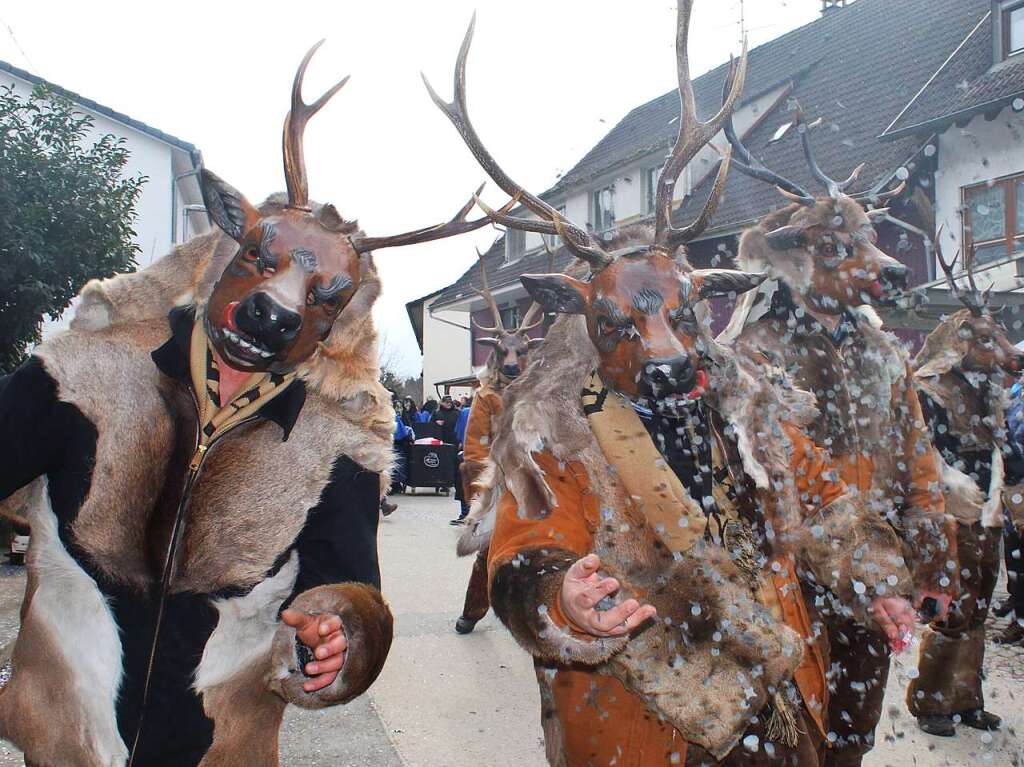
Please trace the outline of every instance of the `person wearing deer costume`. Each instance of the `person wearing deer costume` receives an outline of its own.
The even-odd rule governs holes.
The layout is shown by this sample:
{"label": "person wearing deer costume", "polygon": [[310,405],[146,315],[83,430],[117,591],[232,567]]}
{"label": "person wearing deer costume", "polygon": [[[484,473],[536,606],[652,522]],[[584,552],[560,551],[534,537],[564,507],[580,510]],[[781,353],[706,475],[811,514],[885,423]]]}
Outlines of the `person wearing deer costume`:
{"label": "person wearing deer costume", "polygon": [[[542,343],[542,339],[533,339],[527,334],[543,322],[543,318],[534,322],[539,305],[532,304],[516,328],[505,329],[496,301],[488,288],[484,257],[478,252],[481,280],[480,293],[488,303],[494,323],[493,327],[476,327],[494,335],[477,339],[478,343],[490,346],[492,350],[483,369],[479,374],[480,385],[475,393],[467,424],[463,451],[464,459],[460,468],[464,496],[471,505],[486,483],[485,473],[498,422],[502,411],[502,395],[505,389],[525,369],[530,348]],[[455,624],[456,631],[461,634],[471,633],[475,626],[486,614],[490,606],[488,593],[487,562],[490,525],[481,519],[490,510],[477,508],[469,514],[464,522],[467,526],[457,545],[457,552],[461,557],[476,553],[462,613]]]}
{"label": "person wearing deer costume", "polygon": [[932,735],[954,736],[956,721],[979,730],[997,730],[1002,720],[985,710],[982,677],[985,643],[985,623],[1000,568],[1000,542],[1002,538],[1004,486],[1024,480],[1012,472],[1013,461],[1005,462],[1007,391],[1017,373],[1024,369],[1024,355],[1007,340],[1006,331],[988,307],[987,295],[977,291],[970,256],[964,260],[969,290],[957,285],[953,271],[955,261],[948,263],[936,252],[952,292],[966,307],[941,321],[928,337],[913,362],[914,382],[937,454],[946,495],[946,509],[955,517],[962,592],[945,622],[931,623],[923,634],[918,675],[907,688],[907,704],[922,730]]}
{"label": "person wearing deer costume", "polygon": [[[819,167],[812,152],[809,127],[798,107],[797,121],[807,161],[814,177],[824,185],[828,194],[819,198],[761,165],[742,144],[729,120],[724,127],[739,171],[775,185],[792,203],[742,234],[737,265],[742,269],[765,270],[771,279],[742,298],[720,340],[730,343],[742,354],[759,355],[791,372],[796,385],[816,395],[822,416],[811,425],[810,435],[818,445],[825,446],[835,470],[879,518],[887,520],[900,535],[914,576],[914,602],[943,619],[958,588],[955,527],[945,514],[937,466],[914,387],[906,353],[895,338],[882,330],[871,304],[891,302],[907,285],[908,269],[876,248],[872,219],[885,211],[865,211],[861,198],[844,194],[860,173],[860,167],[844,182],[833,181]],[[857,766],[873,744],[873,733],[880,716],[889,665],[890,645],[882,636],[858,623],[841,607],[824,610],[829,629],[833,673],[828,724],[835,741],[825,760],[830,765]],[[899,189],[875,197],[880,200],[899,193]],[[812,592],[824,591],[821,583]]]}
{"label": "person wearing deer costume", "polygon": [[392,638],[392,615],[381,595],[376,543],[379,500],[390,470],[393,417],[387,392],[378,382],[376,336],[369,311],[381,290],[370,251],[456,234],[488,223],[466,220],[472,201],[449,223],[391,237],[370,238],[333,208],[309,200],[302,148],[303,127],[345,81],[310,105],[300,97],[304,72],[318,44],[305,56],[296,76],[283,138],[287,191],[258,207],[206,169],[199,177],[207,210],[220,230],[196,237],[141,272],[87,284],[72,328],[37,347],[28,361],[0,385],[0,500],[33,481],[44,483],[43,502],[32,510],[27,584],[19,633],[0,693],[0,734],[24,751],[27,764],[41,767],[278,765],[278,731],[286,703],[315,708],[348,702],[366,690],[382,669]]}
{"label": "person wearing deer costume", "polygon": [[[873,516],[859,512],[841,483],[829,481],[818,451],[799,427],[815,415],[807,394],[776,386],[772,372],[717,345],[709,333],[701,302],[709,297],[747,291],[763,279],[761,275],[725,270],[694,270],[675,252],[703,230],[719,198],[729,163],[724,160],[706,208],[693,224],[681,229],[671,227],[672,185],[685,167],[719,129],[741,87],[747,56],[741,60],[736,88],[721,113],[706,124],[697,120],[685,49],[693,0],[679,0],[676,44],[682,113],[677,141],[659,180],[655,228],[624,229],[603,244],[507,177],[484,148],[465,111],[465,68],[473,27],[468,31],[457,61],[453,103],[432,95],[497,185],[537,217],[526,221],[483,207],[498,224],[561,237],[570,252],[589,266],[589,281],[563,274],[527,275],[521,279],[535,302],[560,315],[525,373],[508,386],[491,456],[499,502],[489,556],[491,599],[496,613],[536,662],[548,761],[553,765],[818,765],[824,744],[827,650],[817,638],[812,604],[804,603],[797,582],[799,566],[834,588],[865,624],[877,616],[893,637],[912,628],[913,611],[897,594],[910,583],[893,532]],[[856,553],[842,543],[864,541]]]}

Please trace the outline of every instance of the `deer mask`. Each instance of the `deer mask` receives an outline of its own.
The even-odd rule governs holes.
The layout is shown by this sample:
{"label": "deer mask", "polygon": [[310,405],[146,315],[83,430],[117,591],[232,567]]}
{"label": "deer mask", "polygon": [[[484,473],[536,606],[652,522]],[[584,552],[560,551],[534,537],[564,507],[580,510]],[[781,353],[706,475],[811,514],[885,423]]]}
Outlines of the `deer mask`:
{"label": "deer mask", "polygon": [[242,194],[207,169],[201,172],[201,188],[207,211],[215,224],[238,243],[238,250],[214,286],[205,311],[205,329],[218,354],[232,367],[242,371],[286,373],[311,357],[360,286],[360,257],[369,258],[372,250],[434,240],[470,231],[488,223],[486,216],[472,222],[466,219],[473,206],[472,198],[449,222],[388,237],[366,237],[354,221],[345,220],[331,204],[320,205],[310,201],[303,150],[303,137],[306,124],[349,79],[343,79],[312,104],[304,103],[301,93],[305,71],[321,40],[304,56],[294,80],[290,110],[284,122],[283,149],[288,204],[270,215],[262,215]]}
{"label": "deer mask", "polygon": [[917,371],[920,376],[939,375],[953,369],[987,376],[997,385],[1009,386],[1012,382],[1010,375],[1020,373],[1024,368],[1024,354],[1008,341],[1006,329],[989,306],[990,287],[985,291],[978,290],[975,279],[973,254],[964,259],[967,287],[958,286],[954,270],[958,254],[948,263],[943,257],[939,243],[942,232],[941,226],[935,237],[937,257],[950,289],[950,294],[961,302],[965,308],[944,319],[927,338],[918,358],[926,363]]}
{"label": "deer mask", "polygon": [[[741,248],[748,262],[760,263],[800,293],[815,308],[825,313],[839,314],[846,308],[868,304],[894,304],[908,287],[909,269],[877,248],[873,221],[886,217],[887,209],[865,210],[862,203],[869,201],[877,204],[899,195],[904,186],[879,194],[846,195],[846,191],[858,178],[864,166],[859,166],[845,181],[838,181],[826,175],[817,163],[810,137],[811,131],[822,123],[807,124],[802,110],[797,106],[796,121],[805,157],[812,174],[827,190],[827,196],[816,197],[798,185],[763,166],[741,142],[729,117],[723,126],[734,155],[733,165],[744,174],[772,184],[793,204],[766,219],[761,226],[745,233]],[[724,87],[729,88],[734,76],[731,72]]]}
{"label": "deer mask", "polygon": [[628,397],[659,401],[697,395],[706,378],[705,367],[708,338],[698,322],[697,304],[708,297],[741,293],[758,285],[765,276],[726,270],[693,270],[685,261],[675,259],[676,250],[705,230],[722,192],[730,160],[728,151],[722,159],[711,195],[702,213],[688,227],[674,228],[671,223],[674,184],[685,167],[721,128],[741,91],[748,61],[744,50],[731,90],[720,112],[707,123],[697,118],[686,48],[692,0],[679,0],[676,52],[681,112],[677,139],[657,185],[655,232],[631,230],[618,239],[629,246],[606,250],[583,228],[574,224],[546,202],[517,185],[496,163],[472,127],[466,105],[465,70],[475,22],[471,22],[458,56],[454,78],[454,100],[446,104],[427,83],[433,101],[452,122],[482,167],[502,190],[537,218],[517,218],[507,214],[508,205],[498,212],[477,201],[494,222],[510,228],[558,236],[571,253],[590,267],[589,280],[580,280],[564,274],[526,275],[521,279],[528,292],[545,311],[586,315],[589,335],[600,355],[600,371],[605,383]]}

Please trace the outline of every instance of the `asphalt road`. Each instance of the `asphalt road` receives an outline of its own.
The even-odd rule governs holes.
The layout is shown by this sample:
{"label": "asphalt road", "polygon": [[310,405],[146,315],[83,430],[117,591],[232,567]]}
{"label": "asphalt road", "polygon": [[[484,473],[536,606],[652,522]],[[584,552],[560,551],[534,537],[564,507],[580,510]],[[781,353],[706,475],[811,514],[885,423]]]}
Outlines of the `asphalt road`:
{"label": "asphalt road", "polygon": [[[456,559],[452,549],[457,530],[447,524],[457,509],[454,500],[428,495],[398,497],[399,510],[382,521],[380,539],[384,591],[396,616],[396,635],[386,667],[371,692],[347,706],[313,712],[290,708],[282,733],[282,765],[306,767],[543,767],[545,763],[538,717],[539,703],[531,662],[492,615],[485,618],[470,636],[455,635],[455,627],[472,561]],[[865,767],[962,767],[968,765],[1024,767],[1024,743],[1017,733],[1024,732],[1024,715],[1019,698],[1024,672],[1024,648],[990,648],[987,661],[989,708],[1005,718],[1004,730],[990,735],[962,728],[956,739],[941,739],[921,734],[903,705],[903,690],[917,663],[911,652],[897,661],[887,693],[887,713],[878,731],[879,745],[865,761]],[[20,568],[0,568],[0,641],[6,642],[17,631],[17,614],[24,582]],[[23,764],[17,751],[0,740],[0,767]]]}

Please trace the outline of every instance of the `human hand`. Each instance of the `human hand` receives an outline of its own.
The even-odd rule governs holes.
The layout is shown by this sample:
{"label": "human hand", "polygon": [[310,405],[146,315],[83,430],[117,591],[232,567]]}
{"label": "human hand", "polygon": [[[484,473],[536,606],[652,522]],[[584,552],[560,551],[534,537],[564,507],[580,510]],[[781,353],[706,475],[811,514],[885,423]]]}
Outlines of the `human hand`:
{"label": "human hand", "polygon": [[310,693],[329,686],[335,679],[344,664],[347,650],[347,642],[340,617],[334,614],[311,614],[292,609],[286,609],[281,614],[281,618],[284,623],[296,629],[298,639],[312,651],[314,660],[306,665],[304,670],[311,678],[303,684],[303,690]]}
{"label": "human hand", "polygon": [[624,636],[657,614],[656,609],[650,604],[641,605],[636,599],[629,599],[607,610],[599,610],[595,608],[603,599],[620,590],[620,583],[614,578],[603,578],[596,574],[601,565],[600,558],[593,553],[575,562],[565,574],[559,596],[561,607],[565,615],[579,630],[596,637]]}
{"label": "human hand", "polygon": [[872,602],[868,610],[885,635],[893,651],[898,652],[906,648],[913,636],[917,615],[912,605],[906,600],[901,597],[891,596],[878,596]]}

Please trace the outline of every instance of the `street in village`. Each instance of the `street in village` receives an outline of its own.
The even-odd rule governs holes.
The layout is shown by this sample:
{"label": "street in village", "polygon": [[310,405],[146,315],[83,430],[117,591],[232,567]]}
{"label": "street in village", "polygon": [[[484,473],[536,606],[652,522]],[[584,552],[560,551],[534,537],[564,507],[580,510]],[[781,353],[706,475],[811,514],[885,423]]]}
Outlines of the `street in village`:
{"label": "street in village", "polygon": [[[289,707],[282,736],[282,766],[306,767],[542,767],[545,763],[538,714],[539,703],[531,661],[493,616],[486,617],[468,637],[453,632],[472,561],[454,557],[456,529],[447,524],[458,508],[452,499],[424,494],[395,497],[400,509],[381,523],[380,544],[384,591],[395,613],[395,638],[385,670],[368,694],[347,706],[311,712]],[[986,735],[963,727],[954,740],[926,736],[918,730],[902,704],[903,689],[917,664],[909,654],[899,661],[890,679],[886,714],[878,730],[880,744],[865,762],[866,767],[939,767],[1024,765],[1024,711],[1019,704],[1024,677],[1024,648],[1001,648],[990,645],[986,662],[989,708],[1004,717],[1004,730]],[[15,637],[24,579],[23,568],[3,567],[0,576],[0,636],[5,643]],[[20,754],[4,742],[0,746],[0,767],[23,765]]]}

